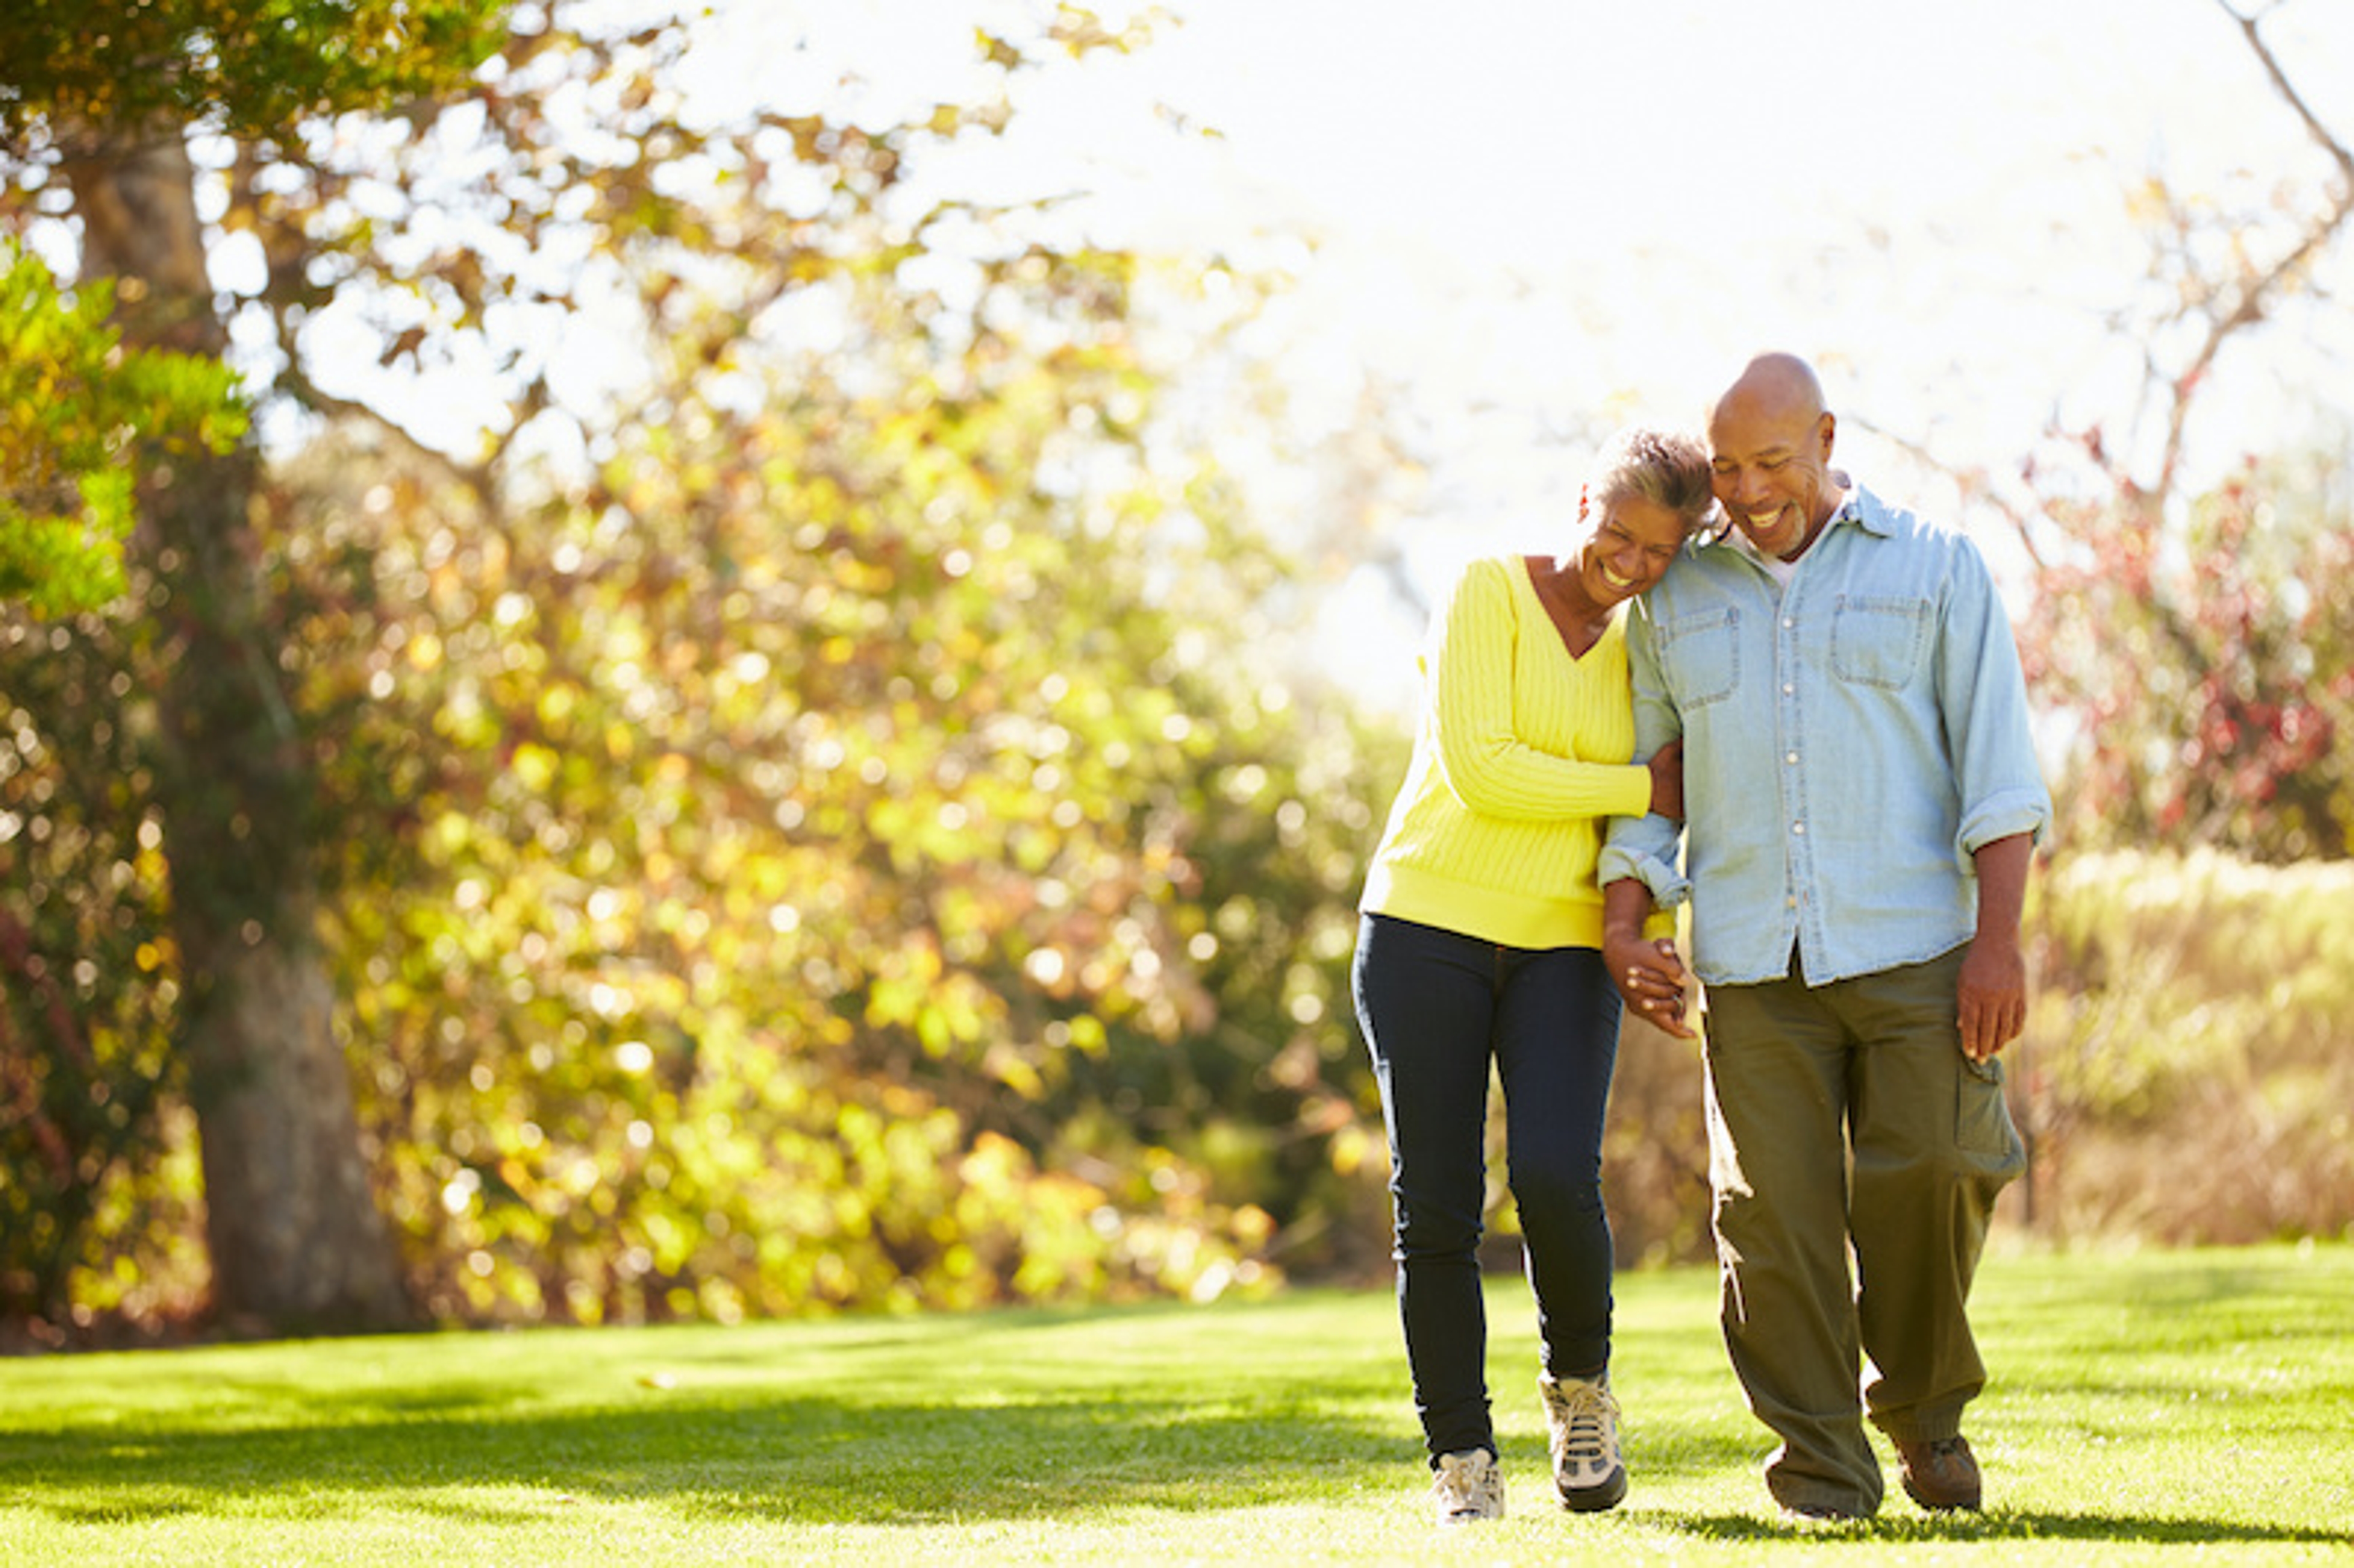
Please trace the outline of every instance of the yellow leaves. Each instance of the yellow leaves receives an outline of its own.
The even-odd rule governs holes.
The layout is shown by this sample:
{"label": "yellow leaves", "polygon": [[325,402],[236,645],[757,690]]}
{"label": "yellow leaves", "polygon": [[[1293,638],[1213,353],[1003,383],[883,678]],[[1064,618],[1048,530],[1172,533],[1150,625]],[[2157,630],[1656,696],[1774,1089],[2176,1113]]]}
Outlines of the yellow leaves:
{"label": "yellow leaves", "polygon": [[990,1045],[982,1060],[983,1071],[1025,1100],[1035,1101],[1044,1098],[1047,1088],[1046,1081],[1035,1066],[1007,1041],[998,1041]]}
{"label": "yellow leaves", "polygon": [[541,1207],[545,1194],[531,1172],[520,1160],[510,1156],[500,1160],[497,1169],[502,1179],[527,1204],[535,1208]]}
{"label": "yellow leaves", "polygon": [[510,761],[510,770],[524,788],[535,794],[546,794],[556,780],[561,760],[552,748],[535,743],[526,743],[516,747]]}
{"label": "yellow leaves", "polygon": [[959,1162],[959,1175],[967,1184],[987,1188],[1002,1188],[1016,1183],[1034,1169],[1028,1152],[1011,1139],[996,1132],[983,1131],[975,1138],[971,1147]]}
{"label": "yellow leaves", "polygon": [[1328,1158],[1331,1170],[1340,1176],[1350,1177],[1367,1171],[1379,1171],[1385,1169],[1388,1157],[1386,1142],[1368,1127],[1352,1121],[1336,1131],[1328,1144]]}
{"label": "yellow leaves", "polygon": [[435,821],[429,836],[432,847],[447,857],[456,858],[472,837],[474,825],[471,817],[461,811],[451,810],[441,813]]}
{"label": "yellow leaves", "polygon": [[989,1019],[1002,1012],[1002,1002],[968,974],[945,972],[938,948],[928,938],[911,944],[889,959],[887,970],[869,979],[864,1018],[870,1029],[904,1030],[913,1034],[927,1054],[939,1060],[981,1039]]}
{"label": "yellow leaves", "polygon": [[890,592],[896,580],[885,560],[863,560],[846,551],[834,551],[833,556],[833,584],[848,593],[873,593],[875,597]]}

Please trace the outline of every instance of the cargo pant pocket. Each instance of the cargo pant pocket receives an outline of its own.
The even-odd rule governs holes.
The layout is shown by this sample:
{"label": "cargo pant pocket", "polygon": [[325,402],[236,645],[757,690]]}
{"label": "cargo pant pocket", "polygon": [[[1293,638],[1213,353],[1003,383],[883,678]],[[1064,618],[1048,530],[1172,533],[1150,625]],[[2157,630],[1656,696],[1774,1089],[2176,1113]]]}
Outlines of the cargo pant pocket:
{"label": "cargo pant pocket", "polygon": [[2024,1165],[2024,1149],[2007,1106],[2004,1069],[2000,1060],[1973,1061],[1964,1056],[1957,1108],[1956,1144],[1961,1150],[1998,1167]]}

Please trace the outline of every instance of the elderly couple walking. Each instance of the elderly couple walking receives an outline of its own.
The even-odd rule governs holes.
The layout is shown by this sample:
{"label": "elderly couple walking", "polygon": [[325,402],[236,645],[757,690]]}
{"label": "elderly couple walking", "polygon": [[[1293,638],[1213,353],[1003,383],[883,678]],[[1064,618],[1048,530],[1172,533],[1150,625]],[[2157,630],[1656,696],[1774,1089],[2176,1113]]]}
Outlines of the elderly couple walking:
{"label": "elderly couple walking", "polygon": [[1479,1241],[1490,1063],[1504,1095],[1509,1167],[1543,1349],[1538,1378],[1560,1502],[1578,1511],[1614,1508],[1628,1489],[1610,1377],[1612,1255],[1599,1156],[1622,1008],[1689,1038],[1673,912],[1689,899],[1691,959],[1704,997],[1706,1104],[1723,1336],[1749,1407],[1778,1441],[1764,1469],[1774,1501],[1795,1521],[1872,1516],[1884,1490],[1866,1418],[1892,1443],[1907,1493],[1928,1510],[1978,1509],[1982,1487],[1961,1418],[1986,1379],[1966,1307],[1996,1196],[2025,1163],[2004,1099],[1999,1054],[2023,1026],[2027,980],[2018,927],[2031,851],[2049,821],[2012,633],[1985,564],[1968,539],[1886,503],[1831,466],[1837,422],[1805,362],[1776,354],[1754,359],[1710,409],[1705,440],[1643,429],[1621,432],[1598,454],[1564,554],[1475,561],[1436,616],[1423,662],[1426,695],[1411,766],[1366,878],[1352,983],[1389,1128],[1399,1298],[1409,1364],[1442,1523],[1500,1517],[1505,1503],[1486,1384]]}

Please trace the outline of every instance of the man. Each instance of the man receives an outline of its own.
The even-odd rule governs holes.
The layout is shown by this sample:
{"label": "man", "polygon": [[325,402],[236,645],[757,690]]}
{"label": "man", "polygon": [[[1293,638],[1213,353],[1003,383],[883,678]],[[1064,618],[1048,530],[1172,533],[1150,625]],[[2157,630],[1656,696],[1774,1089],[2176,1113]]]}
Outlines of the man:
{"label": "man", "polygon": [[[2018,926],[2032,848],[2052,813],[2033,754],[2022,678],[2009,623],[1981,556],[1968,540],[1887,504],[1829,467],[1837,428],[1811,368],[1787,354],[1754,359],[1710,413],[1713,489],[1732,524],[1720,541],[1694,548],[1648,598],[1628,636],[1641,756],[1681,736],[1685,744],[1684,866],[1676,866],[1676,825],[1657,816],[1617,821],[1598,869],[1606,886],[1605,959],[1636,1013],[1682,1035],[1683,974],[1672,944],[1644,939],[1640,922],[1655,906],[1691,898],[1693,965],[1705,990],[1707,1093],[1724,1338],[1751,1408],[1781,1441],[1765,1467],[1769,1491],[1797,1519],[1865,1518],[1878,1510],[1884,1485],[1862,1416],[1893,1440],[1907,1492],[1929,1510],[1978,1509],[1983,1488],[1960,1421],[1986,1375],[1967,1320],[1967,1297],[1997,1195],[2025,1166],[1996,1055],[2023,1027],[2027,988]],[[1859,1389],[1861,1354],[1874,1374]]]}

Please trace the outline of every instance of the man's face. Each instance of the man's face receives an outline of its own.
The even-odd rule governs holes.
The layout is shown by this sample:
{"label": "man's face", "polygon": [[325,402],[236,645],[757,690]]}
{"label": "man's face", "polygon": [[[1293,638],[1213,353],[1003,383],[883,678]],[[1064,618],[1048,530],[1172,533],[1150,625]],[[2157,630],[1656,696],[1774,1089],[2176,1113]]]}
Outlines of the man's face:
{"label": "man's face", "polygon": [[1792,559],[1804,550],[1836,507],[1836,493],[1828,477],[1834,427],[1833,417],[1812,408],[1810,401],[1781,388],[1737,389],[1716,406],[1709,425],[1714,494],[1730,517],[1762,554]]}

